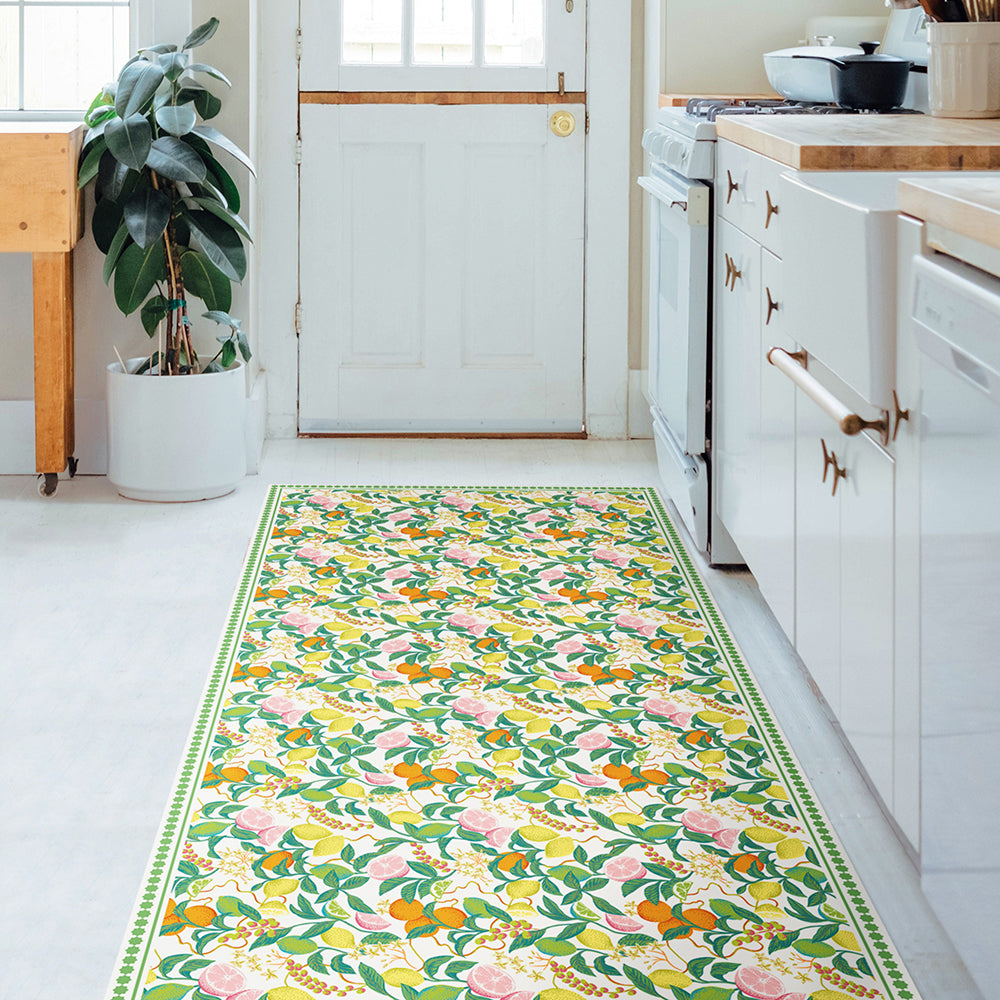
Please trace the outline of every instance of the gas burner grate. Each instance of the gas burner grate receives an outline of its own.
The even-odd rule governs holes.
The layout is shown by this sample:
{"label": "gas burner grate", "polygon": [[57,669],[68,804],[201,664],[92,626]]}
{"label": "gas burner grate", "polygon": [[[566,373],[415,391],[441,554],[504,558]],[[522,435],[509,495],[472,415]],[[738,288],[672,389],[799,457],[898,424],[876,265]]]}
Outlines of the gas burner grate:
{"label": "gas burner grate", "polygon": [[[830,104],[799,102],[783,99],[768,99],[746,98],[729,99],[707,98],[691,98],[686,105],[686,111],[689,116],[714,122],[719,114],[732,115],[784,115],[788,114],[803,115],[840,115],[879,114],[885,112],[869,111],[861,111]],[[900,108],[887,113],[898,114],[908,114],[921,113],[910,109]]]}

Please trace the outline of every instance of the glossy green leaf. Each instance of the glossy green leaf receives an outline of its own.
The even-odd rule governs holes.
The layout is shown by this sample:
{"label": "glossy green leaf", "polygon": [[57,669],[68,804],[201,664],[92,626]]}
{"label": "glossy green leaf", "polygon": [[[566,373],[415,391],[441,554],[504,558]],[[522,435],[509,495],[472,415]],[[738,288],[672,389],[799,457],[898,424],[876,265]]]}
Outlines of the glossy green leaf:
{"label": "glossy green leaf", "polygon": [[185,70],[188,66],[189,58],[187,54],[181,51],[174,50],[159,54],[159,65],[163,72],[165,78],[170,81],[175,81]]}
{"label": "glossy green leaf", "polygon": [[209,20],[198,26],[191,31],[181,46],[183,50],[190,50],[203,44],[213,37],[217,30],[220,22],[217,17],[211,17]]}
{"label": "glossy green leaf", "polygon": [[232,288],[230,280],[215,267],[207,257],[197,251],[189,250],[181,255],[180,264],[185,286],[188,292],[201,299],[209,309],[227,312],[231,306],[232,298]]}
{"label": "glossy green leaf", "polygon": [[247,337],[242,331],[237,331],[237,345],[241,355],[247,363],[250,359],[252,354]]}
{"label": "glossy green leaf", "polygon": [[206,184],[210,182],[218,191],[221,200],[234,212],[239,212],[241,204],[241,198],[237,185],[231,176],[214,157],[204,157],[208,173]]}
{"label": "glossy green leaf", "polygon": [[199,125],[192,131],[210,143],[227,152],[241,162],[255,176],[255,171],[251,160],[237,145],[217,130],[209,126]]}
{"label": "glossy green leaf", "polygon": [[177,50],[177,45],[170,43],[158,43],[143,49],[141,54],[149,53],[158,54],[173,52]]}
{"label": "glossy green leaf", "polygon": [[221,220],[252,242],[247,225],[239,216],[214,199],[201,197],[196,197],[191,200]]}
{"label": "glossy green leaf", "polygon": [[202,88],[197,91],[194,100],[195,107],[203,120],[209,120],[217,116],[221,110],[222,106],[221,100],[209,91]]}
{"label": "glossy green leaf", "polygon": [[793,949],[803,955],[812,958],[826,958],[835,954],[836,949],[827,943],[799,939],[792,946]]}
{"label": "glossy green leaf", "polygon": [[187,67],[186,72],[187,74],[201,73],[205,74],[224,83],[228,86],[232,86],[231,82],[226,75],[216,68],[207,64],[197,63]]}
{"label": "glossy green leaf", "polygon": [[124,250],[115,270],[114,294],[118,307],[125,315],[129,315],[141,305],[157,281],[165,276],[165,262],[162,242],[157,241],[149,247],[144,249],[133,243]]}
{"label": "glossy green leaf", "polygon": [[229,224],[204,211],[184,213],[193,234],[198,240],[204,253],[215,266],[232,281],[241,282],[246,275],[247,265],[246,256],[241,239]]}
{"label": "glossy green leaf", "polygon": [[109,283],[111,277],[126,246],[131,244],[131,238],[123,219],[107,252],[103,270],[103,279],[105,284]]}
{"label": "glossy green leaf", "polygon": [[128,64],[119,76],[115,102],[115,110],[122,119],[143,111],[152,99],[164,76],[160,66],[141,59]]}
{"label": "glossy green leaf", "polygon": [[77,182],[78,190],[82,188],[97,176],[102,158],[106,150],[106,144],[98,143],[87,152],[82,161],[79,168]]}
{"label": "glossy green leaf", "polygon": [[182,140],[172,136],[164,136],[153,141],[146,163],[155,172],[166,178],[187,183],[200,183],[205,179],[206,173],[205,163],[194,149]]}
{"label": "glossy green leaf", "polygon": [[162,237],[170,218],[171,202],[167,194],[153,188],[144,188],[137,190],[124,204],[124,220],[134,241],[144,249]]}
{"label": "glossy green leaf", "polygon": [[157,110],[155,117],[157,124],[165,131],[175,136],[179,137],[191,132],[197,121],[195,109],[188,105],[167,105]]}
{"label": "glossy green leaf", "polygon": [[169,310],[167,301],[161,294],[151,298],[143,305],[140,315],[141,322],[148,336],[155,335],[161,322],[166,319]]}
{"label": "glossy green leaf", "polygon": [[101,199],[96,203],[91,222],[91,228],[96,244],[103,254],[107,254],[121,225],[123,217],[123,209],[120,203],[107,199]]}
{"label": "glossy green leaf", "polygon": [[370,989],[385,995],[389,995],[384,978],[374,969],[360,962],[358,969],[361,976]]}

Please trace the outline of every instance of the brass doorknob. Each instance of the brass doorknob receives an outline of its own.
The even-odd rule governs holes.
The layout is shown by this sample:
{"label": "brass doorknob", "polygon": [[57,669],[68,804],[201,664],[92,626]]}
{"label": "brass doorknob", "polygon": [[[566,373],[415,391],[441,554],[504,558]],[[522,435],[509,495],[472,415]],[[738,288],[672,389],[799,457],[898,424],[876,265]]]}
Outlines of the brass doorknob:
{"label": "brass doorknob", "polygon": [[552,132],[559,137],[567,137],[575,131],[576,125],[576,118],[572,113],[566,110],[561,110],[554,112],[550,118],[549,125]]}

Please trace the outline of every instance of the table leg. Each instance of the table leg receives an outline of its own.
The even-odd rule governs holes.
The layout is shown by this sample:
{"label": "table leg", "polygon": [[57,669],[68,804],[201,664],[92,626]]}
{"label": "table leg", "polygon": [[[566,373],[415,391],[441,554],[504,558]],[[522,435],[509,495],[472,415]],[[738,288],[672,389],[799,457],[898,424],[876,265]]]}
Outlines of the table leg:
{"label": "table leg", "polygon": [[34,379],[36,471],[52,476],[62,471],[74,449],[74,358],[72,257],[71,253],[34,253],[33,259],[34,319]]}

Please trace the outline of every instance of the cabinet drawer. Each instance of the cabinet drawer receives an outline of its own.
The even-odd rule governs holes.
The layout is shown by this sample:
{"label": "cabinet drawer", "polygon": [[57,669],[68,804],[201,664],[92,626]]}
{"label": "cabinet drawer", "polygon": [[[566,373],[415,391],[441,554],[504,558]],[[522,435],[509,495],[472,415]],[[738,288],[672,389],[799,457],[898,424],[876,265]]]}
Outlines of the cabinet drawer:
{"label": "cabinet drawer", "polygon": [[716,195],[719,216],[731,222],[765,248],[778,256],[782,253],[782,215],[779,200],[779,177],[787,170],[785,166],[731,142],[718,141]]}

